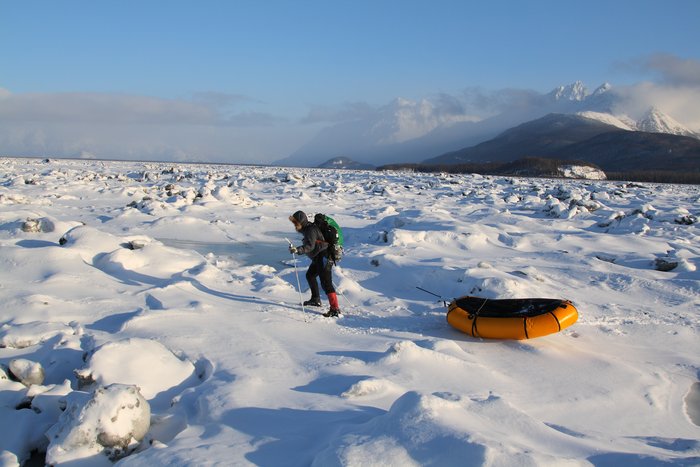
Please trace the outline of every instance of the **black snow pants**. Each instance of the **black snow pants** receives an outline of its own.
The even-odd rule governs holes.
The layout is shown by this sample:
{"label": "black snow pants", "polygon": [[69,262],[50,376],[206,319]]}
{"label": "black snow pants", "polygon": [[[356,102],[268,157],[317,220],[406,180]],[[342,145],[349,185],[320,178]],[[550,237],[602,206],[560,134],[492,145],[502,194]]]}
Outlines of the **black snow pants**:
{"label": "black snow pants", "polygon": [[318,282],[316,278],[320,276],[321,286],[326,294],[333,293],[335,292],[332,280],[332,270],[333,264],[327,257],[326,251],[323,251],[314,257],[306,273],[306,278],[311,291],[312,297],[320,297]]}

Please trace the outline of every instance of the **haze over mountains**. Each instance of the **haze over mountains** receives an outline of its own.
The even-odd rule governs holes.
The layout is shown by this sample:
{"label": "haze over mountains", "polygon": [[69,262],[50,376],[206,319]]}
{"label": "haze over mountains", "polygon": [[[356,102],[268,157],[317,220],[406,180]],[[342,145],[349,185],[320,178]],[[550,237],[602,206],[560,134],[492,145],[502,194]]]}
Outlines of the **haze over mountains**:
{"label": "haze over mountains", "polygon": [[[374,113],[352,121],[343,122],[324,129],[313,139],[280,163],[295,166],[317,166],[333,158],[342,157],[362,164],[381,165],[395,163],[414,163],[423,162],[453,164],[467,161],[478,162],[507,161],[528,155],[556,157],[558,150],[571,144],[578,144],[597,135],[625,131],[669,134],[697,138],[697,134],[681,122],[651,106],[642,114],[631,111],[640,106],[639,102],[631,102],[630,97],[616,92],[608,82],[589,93],[581,81],[565,86],[560,86],[546,94],[523,94],[510,96],[511,105],[485,118],[469,114],[464,103],[450,96],[440,96],[434,99],[423,99],[418,102],[405,99],[398,99]],[[631,139],[659,142],[659,138],[626,136],[619,140],[608,136],[608,142],[624,152],[620,144]],[[585,154],[586,150],[579,148],[577,154]],[[523,148],[527,149],[532,154],[523,154]],[[680,146],[695,145],[693,141]]]}

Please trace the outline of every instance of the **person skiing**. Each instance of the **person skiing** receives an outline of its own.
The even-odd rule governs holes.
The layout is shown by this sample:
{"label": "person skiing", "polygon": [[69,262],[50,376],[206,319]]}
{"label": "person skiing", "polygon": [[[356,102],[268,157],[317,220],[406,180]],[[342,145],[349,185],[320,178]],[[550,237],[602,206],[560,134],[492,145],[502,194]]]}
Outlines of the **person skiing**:
{"label": "person skiing", "polygon": [[339,302],[332,281],[332,272],[333,262],[328,259],[328,245],[318,227],[307,219],[307,215],[302,211],[296,211],[289,219],[294,225],[296,231],[303,234],[303,245],[296,247],[290,244],[289,251],[293,254],[306,254],[312,261],[306,273],[306,278],[311,291],[311,299],[304,302],[304,306],[322,306],[317,278],[320,277],[321,286],[328,298],[330,310],[322,315],[326,317],[336,317],[340,315]]}

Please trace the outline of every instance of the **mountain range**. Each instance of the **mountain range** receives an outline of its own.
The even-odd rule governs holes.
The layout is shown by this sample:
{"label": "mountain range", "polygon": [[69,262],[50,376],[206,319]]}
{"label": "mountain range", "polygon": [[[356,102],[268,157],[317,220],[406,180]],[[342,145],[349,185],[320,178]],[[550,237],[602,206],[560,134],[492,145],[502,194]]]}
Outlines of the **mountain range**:
{"label": "mountain range", "polygon": [[[589,94],[581,81],[566,86],[560,86],[546,94],[528,94],[523,104],[482,119],[467,114],[459,102],[447,99],[413,101],[399,98],[368,116],[328,127],[320,131],[317,136],[285,159],[277,162],[282,165],[301,166],[317,166],[329,160],[342,156],[346,161],[377,166],[395,163],[416,163],[420,162],[450,164],[468,161],[475,162],[506,161],[526,156],[565,157],[559,150],[573,144],[579,144],[575,153],[582,155],[587,153],[580,144],[596,136],[621,131],[667,134],[697,139],[698,135],[681,123],[653,107],[636,120],[618,109],[623,108],[620,95],[610,91],[613,87],[606,82]],[[626,135],[615,137],[608,135],[608,142],[616,141],[631,144],[631,140],[660,142],[658,138]],[[693,145],[692,141],[678,145],[686,148]]]}
{"label": "mountain range", "polygon": [[550,114],[544,117],[516,126],[485,142],[424,161],[427,165],[442,165],[510,162],[525,158],[546,158],[583,161],[595,164],[606,172],[655,171],[685,171],[700,172],[700,139],[682,134],[630,130],[579,114]]}
{"label": "mountain range", "polygon": [[603,133],[621,131],[618,127],[598,120],[574,114],[550,114],[544,117],[527,122],[505,131],[496,137],[480,144],[449,153],[424,161],[428,164],[446,164],[498,162],[506,162],[525,157],[560,157],[561,150],[569,145],[583,141]]}

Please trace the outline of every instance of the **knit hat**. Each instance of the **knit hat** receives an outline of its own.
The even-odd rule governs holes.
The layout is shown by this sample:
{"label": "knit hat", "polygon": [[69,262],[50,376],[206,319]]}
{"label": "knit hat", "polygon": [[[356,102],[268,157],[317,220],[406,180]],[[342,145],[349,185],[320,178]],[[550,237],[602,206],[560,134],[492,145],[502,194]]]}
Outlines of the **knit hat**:
{"label": "knit hat", "polygon": [[295,230],[299,231],[308,223],[308,219],[306,214],[302,211],[296,211],[293,215],[288,218],[295,226]]}

